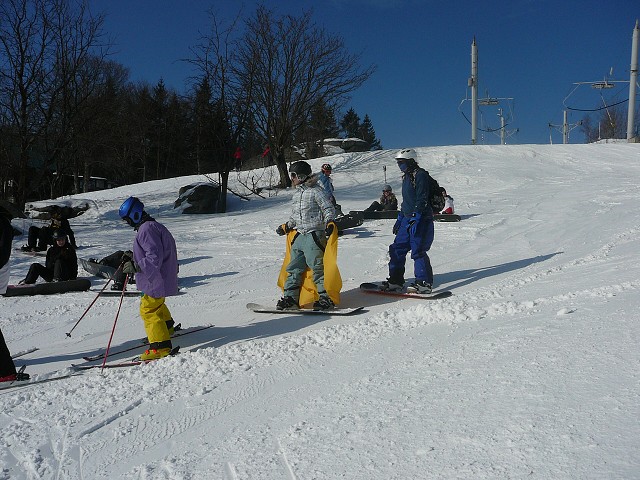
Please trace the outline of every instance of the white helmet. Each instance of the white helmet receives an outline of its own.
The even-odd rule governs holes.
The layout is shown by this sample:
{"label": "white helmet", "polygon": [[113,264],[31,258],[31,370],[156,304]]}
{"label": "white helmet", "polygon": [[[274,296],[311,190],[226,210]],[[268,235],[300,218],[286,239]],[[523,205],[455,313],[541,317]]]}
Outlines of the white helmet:
{"label": "white helmet", "polygon": [[417,154],[415,150],[410,148],[406,149],[403,149],[399,151],[395,158],[397,160],[412,160],[417,161]]}

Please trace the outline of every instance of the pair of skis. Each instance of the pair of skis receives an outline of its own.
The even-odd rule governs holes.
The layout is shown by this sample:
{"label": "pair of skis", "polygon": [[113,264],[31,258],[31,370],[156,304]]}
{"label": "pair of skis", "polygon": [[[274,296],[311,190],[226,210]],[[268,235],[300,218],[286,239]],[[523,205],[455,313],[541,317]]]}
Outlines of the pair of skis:
{"label": "pair of skis", "polygon": [[[140,340],[140,343],[133,346],[124,348],[117,350],[111,350],[107,356],[107,358],[125,353],[148,345],[147,339],[145,338]],[[213,324],[203,326],[194,328],[178,330],[171,338],[174,339],[187,335],[208,329],[214,326]],[[83,359],[87,362],[92,362],[105,359],[105,352],[100,353],[92,356],[84,356]],[[73,365],[74,368],[82,370],[83,369],[101,367],[101,365]],[[135,362],[137,359],[132,359],[130,363]],[[140,361],[139,363],[134,363],[137,364],[144,363],[144,361]],[[177,350],[173,354],[178,354]],[[109,365],[105,365],[106,368]],[[89,368],[82,368],[87,367]]]}
{"label": "pair of skis", "polygon": [[[12,388],[23,387],[64,379],[74,376],[81,375],[83,371],[102,367],[102,364],[87,365],[85,364],[78,365],[72,364],[69,372],[58,376],[41,379],[32,379],[21,381],[6,382],[6,384],[0,386],[0,391]],[[142,360],[137,356],[130,360],[105,364],[104,368],[121,368],[134,366],[149,363],[156,360]],[[110,351],[107,358],[140,348],[148,345],[146,339],[141,339],[139,343],[131,347]],[[189,329],[180,330],[171,337],[173,339],[208,329],[215,325],[211,324],[203,326]],[[96,355],[83,357],[84,361],[91,362],[105,359],[105,351]],[[26,351],[17,353],[14,358],[30,353],[39,349],[35,348]],[[175,347],[168,355],[175,355],[179,353],[180,347]],[[24,371],[26,365],[22,365],[20,372]]]}
{"label": "pair of skis", "polygon": [[[139,355],[132,359],[127,361],[102,364],[88,365],[78,365],[72,364],[71,367],[73,370],[80,371],[88,370],[98,368],[121,368],[134,366],[151,363],[151,362],[167,357],[163,357],[156,359],[146,360],[142,360]],[[180,347],[176,346],[171,350],[167,356],[174,356],[179,353]]]}

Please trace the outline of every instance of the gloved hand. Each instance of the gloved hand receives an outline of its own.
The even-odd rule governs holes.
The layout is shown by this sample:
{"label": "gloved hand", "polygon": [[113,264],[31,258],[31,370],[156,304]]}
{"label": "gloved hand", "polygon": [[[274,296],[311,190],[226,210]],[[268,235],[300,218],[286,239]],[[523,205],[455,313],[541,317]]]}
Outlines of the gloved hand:
{"label": "gloved hand", "polygon": [[394,235],[398,233],[402,220],[404,217],[403,213],[400,212],[394,225],[392,231]]}
{"label": "gloved hand", "polygon": [[326,237],[330,237],[333,232],[335,224],[333,222],[329,222],[326,226],[325,231]]}
{"label": "gloved hand", "polygon": [[416,212],[414,212],[409,222],[408,227],[408,231],[413,237],[416,233],[418,225],[421,219],[421,214]]}
{"label": "gloved hand", "polygon": [[126,262],[133,259],[133,252],[129,250],[124,252],[121,258],[121,262]]}
{"label": "gloved hand", "polygon": [[276,229],[276,233],[281,236],[286,234],[287,233],[292,230],[287,224],[288,223],[286,223],[281,225]]}
{"label": "gloved hand", "polygon": [[135,273],[140,271],[139,266],[132,260],[127,260],[123,265],[122,272],[126,274],[135,274]]}

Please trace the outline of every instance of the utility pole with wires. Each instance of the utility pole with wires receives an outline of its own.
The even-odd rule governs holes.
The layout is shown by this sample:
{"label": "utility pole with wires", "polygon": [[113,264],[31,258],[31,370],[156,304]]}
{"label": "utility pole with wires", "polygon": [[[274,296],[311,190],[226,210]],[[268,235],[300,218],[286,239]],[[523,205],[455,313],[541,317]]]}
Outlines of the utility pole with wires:
{"label": "utility pole with wires", "polygon": [[[588,112],[595,112],[604,110],[609,120],[610,126],[615,128],[617,119],[612,114],[612,108],[622,104],[628,101],[627,127],[626,138],[628,142],[632,142],[636,139],[634,133],[635,121],[636,95],[638,76],[638,45],[640,34],[640,27],[639,22],[637,19],[633,33],[630,73],[630,80],[610,80],[605,76],[603,81],[579,82],[574,82],[575,88],[564,98],[563,105],[569,110]],[[568,100],[578,88],[585,85],[589,85],[593,89],[598,90],[602,101],[602,106],[597,108],[577,108],[567,105]],[[629,97],[626,99],[618,100],[613,103],[606,101],[603,92],[615,88],[617,84],[624,84],[629,82]],[[617,131],[613,133],[621,136],[625,133]],[[610,70],[609,76],[613,76],[613,69]],[[612,97],[615,98],[621,92],[618,92]]]}
{"label": "utility pole with wires", "polygon": [[506,138],[518,132],[520,129],[515,129],[507,132],[505,118],[503,114],[503,109],[499,107],[497,115],[500,119],[501,125],[500,129],[500,133],[501,145],[506,145]]}
{"label": "utility pole with wires", "polygon": [[577,123],[571,124],[568,123],[568,114],[567,110],[563,110],[563,125],[555,125],[551,123],[548,124],[550,131],[550,135],[549,139],[551,144],[553,144],[551,133],[551,129],[555,128],[562,132],[563,136],[563,144],[569,144],[569,132],[582,124],[582,120],[578,121]]}
{"label": "utility pole with wires", "polygon": [[638,20],[637,19],[633,33],[631,62],[630,75],[630,85],[628,110],[627,133],[626,137],[628,142],[632,142],[634,138],[635,106],[636,93],[638,76],[638,46],[640,34],[640,29]]}

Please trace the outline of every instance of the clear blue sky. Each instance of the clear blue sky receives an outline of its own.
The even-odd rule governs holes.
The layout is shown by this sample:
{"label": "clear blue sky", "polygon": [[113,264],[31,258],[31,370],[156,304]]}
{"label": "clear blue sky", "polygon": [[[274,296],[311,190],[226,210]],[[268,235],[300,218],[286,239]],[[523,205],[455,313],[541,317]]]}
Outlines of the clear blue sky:
{"label": "clear blue sky", "polygon": [[[461,101],[468,97],[467,80],[470,75],[471,42],[476,37],[479,61],[479,95],[515,99],[501,104],[510,129],[520,130],[508,139],[509,144],[549,143],[549,123],[561,124],[564,107],[592,108],[603,104],[598,90],[580,86],[573,94],[574,82],[601,80],[613,70],[613,80],[629,80],[632,32],[640,12],[639,0],[512,0],[508,1],[344,0],[270,0],[261,3],[278,12],[298,15],[304,10],[313,9],[315,22],[330,32],[341,35],[351,53],[361,53],[362,65],[377,64],[377,72],[353,96],[347,107],[353,107],[362,119],[368,113],[384,148],[458,144],[470,144],[471,127],[459,110]],[[105,31],[115,43],[113,59],[128,67],[133,81],[146,81],[153,85],[161,78],[180,93],[187,91],[190,66],[179,60],[190,56],[189,48],[197,43],[200,33],[209,32],[207,11],[212,7],[224,18],[232,18],[242,6],[247,15],[255,11],[256,2],[188,0],[90,0],[92,11],[106,13]],[[610,103],[628,98],[629,85],[625,83],[605,92],[604,101]],[[481,111],[487,128],[499,128],[498,110],[494,107]],[[485,144],[499,144],[498,134],[479,132],[478,141]],[[571,143],[582,143],[584,137],[578,128],[571,132]],[[583,117],[583,112],[569,112],[569,123],[575,123]],[[560,131],[552,130],[553,143],[562,143]],[[469,115],[469,102],[465,102],[462,109]]]}

